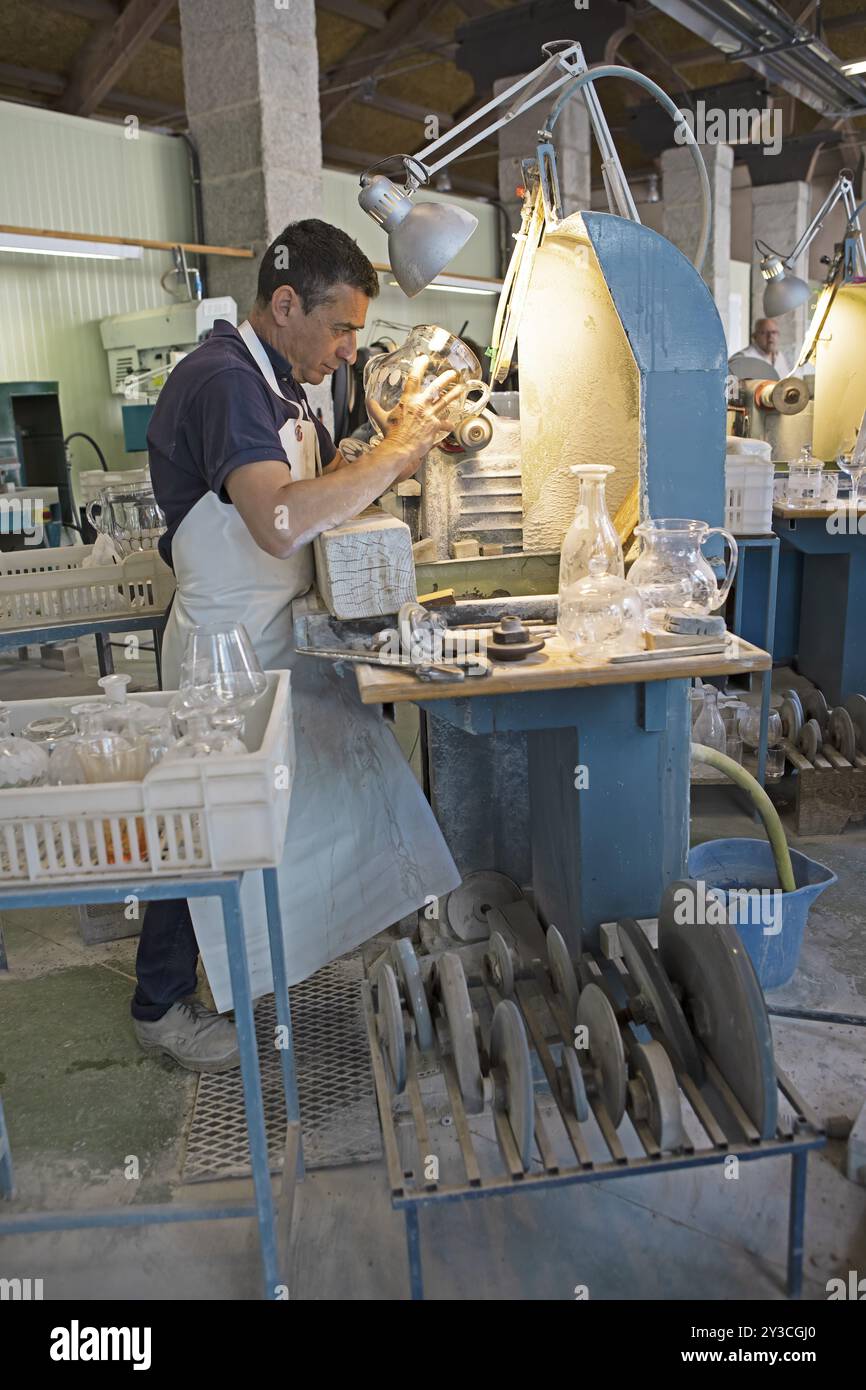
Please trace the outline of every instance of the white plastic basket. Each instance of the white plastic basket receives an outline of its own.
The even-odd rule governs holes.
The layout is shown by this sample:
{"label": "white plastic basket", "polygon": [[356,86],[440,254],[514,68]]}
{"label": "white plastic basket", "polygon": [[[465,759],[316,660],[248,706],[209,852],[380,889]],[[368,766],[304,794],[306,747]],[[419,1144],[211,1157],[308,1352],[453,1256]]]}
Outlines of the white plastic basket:
{"label": "white plastic basket", "polygon": [[771,460],[771,446],[763,441],[728,437],[725,464],[726,502],[726,527],[736,535],[765,535],[772,533],[772,517],[774,470]]}
{"label": "white plastic basket", "polygon": [[[245,740],[252,751],[246,754],[175,761],[154,767],[142,781],[65,786],[42,786],[0,791],[0,883],[51,883],[98,879],[256,869],[277,865],[283,852],[295,758],[290,712],[290,672],[268,672],[268,689],[247,715]],[[12,732],[20,731],[32,719],[65,713],[81,698],[9,702]],[[135,699],[154,705],[167,705],[173,692],[136,693]]]}
{"label": "white plastic basket", "polygon": [[77,474],[77,491],[79,505],[83,508],[96,499],[101,491],[107,487],[126,486],[134,487],[143,483],[150,483],[150,475],[149,466],[145,468],[113,471],[108,472],[102,469],[84,470]]}
{"label": "white plastic basket", "polygon": [[92,545],[25,549],[0,555],[0,629],[6,631],[84,621],[88,619],[164,612],[175,589],[174,575],[156,550],[141,551],[127,557],[120,563],[84,568],[83,563],[92,553]]}

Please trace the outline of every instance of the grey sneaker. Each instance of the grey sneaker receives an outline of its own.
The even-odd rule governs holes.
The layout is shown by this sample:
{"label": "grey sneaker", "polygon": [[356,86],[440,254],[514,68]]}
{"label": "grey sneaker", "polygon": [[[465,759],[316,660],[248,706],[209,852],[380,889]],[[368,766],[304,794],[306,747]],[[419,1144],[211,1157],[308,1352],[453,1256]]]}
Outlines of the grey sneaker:
{"label": "grey sneaker", "polygon": [[189,1070],[208,1073],[221,1073],[237,1068],[240,1061],[235,1025],[226,1018],[207,1008],[198,1000],[190,999],[177,1002],[158,1021],[145,1021],[133,1019],[134,1032],[141,1047],[146,1051],[164,1053]]}

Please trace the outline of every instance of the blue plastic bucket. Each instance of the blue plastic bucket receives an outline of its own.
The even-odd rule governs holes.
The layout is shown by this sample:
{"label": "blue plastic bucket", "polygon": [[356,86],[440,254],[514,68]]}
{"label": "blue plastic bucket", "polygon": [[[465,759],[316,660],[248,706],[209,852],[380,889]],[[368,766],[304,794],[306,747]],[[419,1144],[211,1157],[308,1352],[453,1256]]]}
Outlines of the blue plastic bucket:
{"label": "blue plastic bucket", "polygon": [[762,987],[766,990],[775,989],[789,982],[796,970],[810,906],[820,893],[837,881],[837,875],[825,866],[796,851],[790,851],[797,890],[789,893],[781,892],[772,849],[767,839],[714,839],[692,848],[687,860],[689,876],[723,892],[727,909],[727,918],[736,928],[752,961]]}

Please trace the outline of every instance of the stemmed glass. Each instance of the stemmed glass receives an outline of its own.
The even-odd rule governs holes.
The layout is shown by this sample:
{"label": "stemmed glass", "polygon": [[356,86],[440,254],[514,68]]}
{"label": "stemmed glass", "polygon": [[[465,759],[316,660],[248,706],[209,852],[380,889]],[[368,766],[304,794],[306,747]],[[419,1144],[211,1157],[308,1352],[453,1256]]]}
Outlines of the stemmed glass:
{"label": "stemmed glass", "polygon": [[861,495],[861,485],[866,469],[866,448],[859,451],[855,448],[850,455],[839,455],[836,462],[840,470],[849,476],[851,483],[850,505],[856,512],[860,505],[866,501]]}
{"label": "stemmed glass", "polygon": [[267,678],[261,667],[243,624],[196,626],[189,635],[181,669],[177,713],[194,712],[218,720],[230,715],[237,717],[254,705],[267,688]]}

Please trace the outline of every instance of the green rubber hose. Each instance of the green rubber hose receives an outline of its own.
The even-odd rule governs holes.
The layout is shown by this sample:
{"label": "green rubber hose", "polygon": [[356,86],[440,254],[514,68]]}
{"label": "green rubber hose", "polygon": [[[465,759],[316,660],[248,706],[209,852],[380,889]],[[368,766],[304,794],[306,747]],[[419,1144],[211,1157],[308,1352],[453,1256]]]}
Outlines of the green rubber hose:
{"label": "green rubber hose", "polygon": [[738,786],[747,792],[761,817],[772,849],[781,888],[785,892],[795,892],[797,887],[794,877],[789,850],[780,818],[768,795],[753,776],[738,763],[729,757],[706,745],[691,743],[691,757],[693,761],[711,766],[725,775]]}

